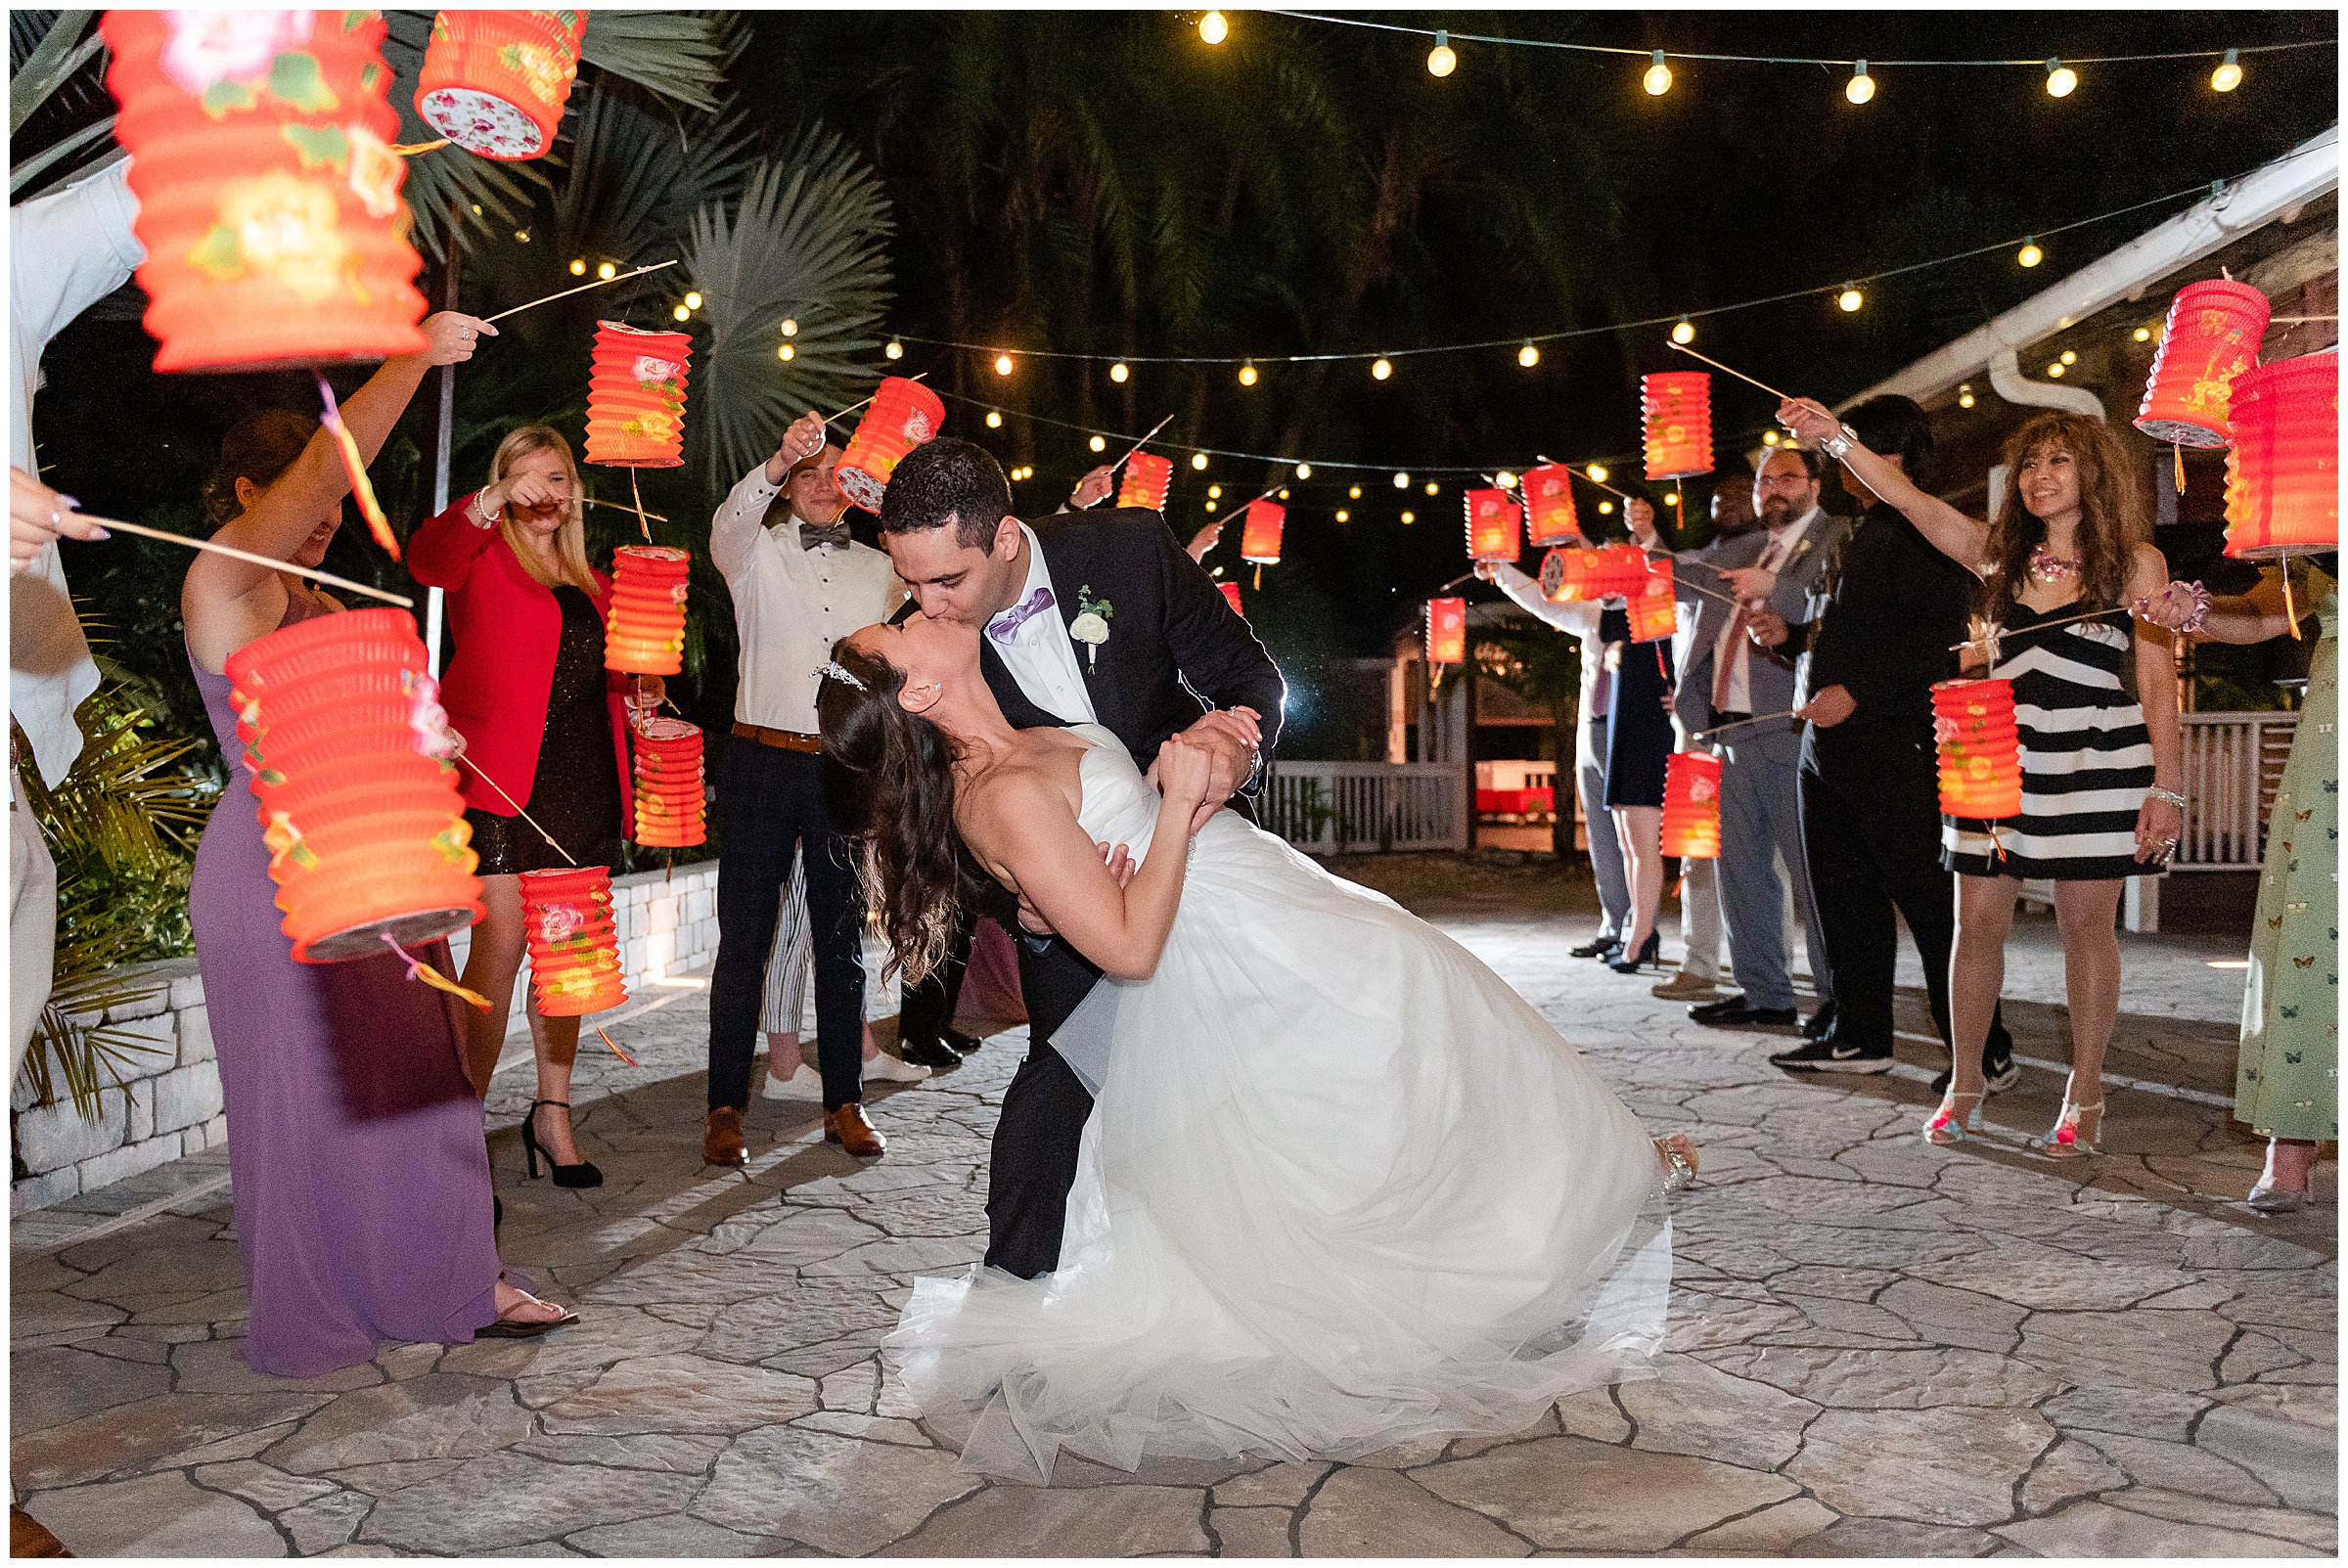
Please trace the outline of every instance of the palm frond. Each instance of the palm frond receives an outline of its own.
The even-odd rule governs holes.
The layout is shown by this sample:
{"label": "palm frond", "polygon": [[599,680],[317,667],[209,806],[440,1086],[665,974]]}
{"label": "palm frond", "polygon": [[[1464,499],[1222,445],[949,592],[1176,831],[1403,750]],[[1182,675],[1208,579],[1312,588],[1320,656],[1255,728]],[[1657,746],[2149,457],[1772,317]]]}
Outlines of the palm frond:
{"label": "palm frond", "polygon": [[[13,67],[10,84],[11,141],[30,117],[72,75],[104,51],[105,45],[99,34],[82,35],[97,13],[90,11],[69,11],[57,14],[54,22],[20,66]],[[12,27],[12,46],[16,37]]]}
{"label": "palm frond", "polygon": [[95,12],[70,11],[59,13],[11,13],[11,202],[34,199],[106,168],[126,156],[107,138],[115,118],[110,112],[91,119],[110,104],[101,83],[108,54],[102,36],[88,28]]}
{"label": "palm frond", "polygon": [[715,111],[720,103],[713,90],[722,80],[724,67],[741,46],[729,19],[709,14],[597,9],[590,13],[581,47],[582,62],[640,85],[667,99],[700,111]]}
{"label": "palm frond", "polygon": [[[886,196],[872,169],[841,135],[811,125],[781,157],[757,166],[733,213],[712,202],[694,216],[684,249],[687,273],[702,295],[710,334],[706,364],[696,388],[701,418],[693,426],[705,473],[721,488],[768,452],[788,421],[809,408],[851,401],[875,380],[868,360],[893,291],[883,243],[895,227]],[[798,325],[788,340],[779,330],[786,317]],[[789,340],[793,359],[781,361],[777,349]]]}

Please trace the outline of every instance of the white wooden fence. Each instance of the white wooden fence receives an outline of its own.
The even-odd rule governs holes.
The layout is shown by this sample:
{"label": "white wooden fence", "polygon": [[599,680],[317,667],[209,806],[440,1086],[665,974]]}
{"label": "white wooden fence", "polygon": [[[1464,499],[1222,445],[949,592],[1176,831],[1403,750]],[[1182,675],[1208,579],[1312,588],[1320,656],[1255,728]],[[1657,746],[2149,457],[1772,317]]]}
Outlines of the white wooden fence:
{"label": "white wooden fence", "polygon": [[1258,800],[1261,825],[1311,854],[1360,853],[1394,850],[1466,850],[1471,847],[1472,821],[1468,818],[1466,770],[1459,764],[1423,763],[1276,761]]}
{"label": "white wooden fence", "polygon": [[2263,857],[2263,825],[2297,729],[2298,715],[2292,711],[2193,713],[2181,715],[2185,792],[2189,799],[2185,831],[2171,870],[2195,871],[2258,869]]}

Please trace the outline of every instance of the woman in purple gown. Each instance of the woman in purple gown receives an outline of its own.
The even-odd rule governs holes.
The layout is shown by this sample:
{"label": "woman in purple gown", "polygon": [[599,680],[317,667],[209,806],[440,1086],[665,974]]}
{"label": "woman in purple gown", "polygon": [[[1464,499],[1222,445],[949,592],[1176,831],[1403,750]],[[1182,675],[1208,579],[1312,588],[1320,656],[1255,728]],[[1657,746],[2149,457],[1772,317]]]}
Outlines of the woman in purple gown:
{"label": "woman in purple gown", "polygon": [[[527,1337],[573,1319],[504,1279],[493,1237],[492,1198],[478,1099],[465,1075],[457,1001],[409,978],[395,956],[327,964],[296,963],[284,931],[223,669],[233,652],[279,628],[342,606],[293,575],[203,553],[189,570],[182,592],[188,654],[233,778],[203,833],[194,869],[190,910],[229,1118],[235,1222],[250,1304],[242,1356],[256,1371],[308,1378],[374,1358],[381,1340],[467,1342],[476,1335]],[[298,415],[277,410],[250,417],[230,432],[205,499],[222,542],[276,560],[316,566],[340,523],[348,486],[332,437]],[[363,454],[373,458],[430,367],[467,360],[485,323],[450,312],[427,319],[428,352],[390,360],[341,408]],[[418,956],[449,972],[444,942]]]}

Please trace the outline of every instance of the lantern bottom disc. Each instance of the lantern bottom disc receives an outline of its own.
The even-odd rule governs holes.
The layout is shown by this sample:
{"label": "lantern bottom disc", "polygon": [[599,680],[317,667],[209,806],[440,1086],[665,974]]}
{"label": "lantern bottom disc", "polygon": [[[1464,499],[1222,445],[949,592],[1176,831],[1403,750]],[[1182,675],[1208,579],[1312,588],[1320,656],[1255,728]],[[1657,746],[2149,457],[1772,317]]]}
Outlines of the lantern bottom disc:
{"label": "lantern bottom disc", "polygon": [[294,955],[301,962],[327,963],[384,955],[391,951],[383,938],[388,936],[403,946],[430,942],[469,928],[477,917],[475,906],[460,906],[406,914],[373,921],[316,939]]}
{"label": "lantern bottom disc", "polygon": [[512,102],[490,93],[469,88],[441,87],[423,94],[416,105],[419,113],[439,133],[464,150],[494,159],[519,160],[536,157],[546,149],[546,133],[539,123]]}
{"label": "lantern bottom disc", "polygon": [[2198,449],[2220,449],[2230,444],[2226,433],[2197,425],[2164,419],[2141,419],[2134,422],[2135,427],[2149,438],[2161,443]]}
{"label": "lantern bottom disc", "polygon": [[[2336,539],[2328,541],[2299,542],[2236,548],[2229,542],[2222,553],[2231,560],[2277,560],[2293,557],[2321,555],[2336,552],[2340,547]],[[2302,605],[2302,614],[2311,612],[2312,606]]]}
{"label": "lantern bottom disc", "polygon": [[877,515],[880,511],[886,483],[860,469],[835,468],[835,482],[836,488],[860,509]]}

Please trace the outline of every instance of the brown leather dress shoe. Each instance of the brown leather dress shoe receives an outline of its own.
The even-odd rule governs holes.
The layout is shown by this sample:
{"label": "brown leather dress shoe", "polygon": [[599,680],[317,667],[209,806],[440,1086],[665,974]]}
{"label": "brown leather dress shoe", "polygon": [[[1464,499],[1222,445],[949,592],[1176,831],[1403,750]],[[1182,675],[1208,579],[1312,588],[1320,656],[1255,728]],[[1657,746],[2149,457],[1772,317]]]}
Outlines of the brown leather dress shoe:
{"label": "brown leather dress shoe", "polygon": [[708,1111],[705,1124],[703,1150],[704,1160],[708,1164],[739,1167],[747,1164],[747,1155],[742,1132],[742,1112],[734,1107],[721,1106]]}
{"label": "brown leather dress shoe", "polygon": [[10,1557],[69,1557],[75,1555],[66,1548],[57,1537],[21,1507],[12,1504]]}
{"label": "brown leather dress shoe", "polygon": [[839,1144],[849,1154],[860,1157],[878,1157],[884,1153],[887,1142],[869,1122],[860,1103],[852,1102],[827,1113],[825,1120],[826,1142]]}

